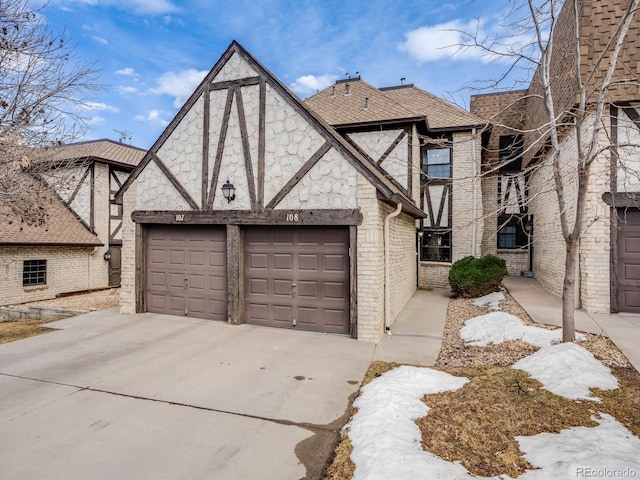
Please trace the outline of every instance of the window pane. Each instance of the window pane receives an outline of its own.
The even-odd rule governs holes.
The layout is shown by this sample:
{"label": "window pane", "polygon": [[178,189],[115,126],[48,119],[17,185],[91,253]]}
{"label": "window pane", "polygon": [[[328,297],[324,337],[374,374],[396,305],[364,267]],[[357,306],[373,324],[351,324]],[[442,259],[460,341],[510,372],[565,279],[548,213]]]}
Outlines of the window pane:
{"label": "window pane", "polygon": [[38,285],[46,285],[46,260],[25,260],[23,263],[23,286]]}
{"label": "window pane", "polygon": [[425,261],[444,262],[451,262],[451,236],[450,232],[442,232],[424,231],[422,239],[421,260]]}
{"label": "window pane", "polygon": [[524,218],[520,216],[503,216],[498,219],[498,226],[503,225],[498,231],[497,240],[497,248],[502,249],[512,249],[526,247],[528,243],[528,237],[524,229]]}
{"label": "window pane", "polygon": [[448,178],[451,176],[450,169],[450,154],[451,152],[449,148],[439,148],[437,149],[428,149],[423,153],[422,166],[423,171],[430,177],[443,178]]}

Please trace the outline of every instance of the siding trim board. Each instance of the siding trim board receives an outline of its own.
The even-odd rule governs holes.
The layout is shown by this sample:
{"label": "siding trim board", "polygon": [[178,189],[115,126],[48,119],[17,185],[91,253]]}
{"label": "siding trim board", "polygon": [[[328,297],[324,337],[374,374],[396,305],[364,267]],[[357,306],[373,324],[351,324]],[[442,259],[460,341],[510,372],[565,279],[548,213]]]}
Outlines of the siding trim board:
{"label": "siding trim board", "polygon": [[131,217],[136,224],[190,224],[194,225],[201,224],[257,225],[360,225],[363,220],[363,215],[358,209],[348,210],[331,209],[321,210],[281,210],[266,210],[257,212],[248,210],[222,211],[136,211],[132,213]]}

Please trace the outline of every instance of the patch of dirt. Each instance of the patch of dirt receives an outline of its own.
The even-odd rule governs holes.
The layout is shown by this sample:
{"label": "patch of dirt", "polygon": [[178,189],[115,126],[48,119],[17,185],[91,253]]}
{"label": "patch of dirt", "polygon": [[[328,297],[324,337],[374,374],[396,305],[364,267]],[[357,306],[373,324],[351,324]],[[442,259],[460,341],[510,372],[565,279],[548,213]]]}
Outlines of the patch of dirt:
{"label": "patch of dirt", "polygon": [[41,327],[41,325],[50,322],[51,320],[34,321],[0,322],[0,344],[7,343],[52,331],[51,329]]}
{"label": "patch of dirt", "polygon": [[91,311],[118,307],[120,304],[120,288],[109,288],[111,289],[100,290],[87,293],[76,294],[65,296],[61,296],[54,299],[26,303],[19,305],[25,307],[40,306],[44,307]]}

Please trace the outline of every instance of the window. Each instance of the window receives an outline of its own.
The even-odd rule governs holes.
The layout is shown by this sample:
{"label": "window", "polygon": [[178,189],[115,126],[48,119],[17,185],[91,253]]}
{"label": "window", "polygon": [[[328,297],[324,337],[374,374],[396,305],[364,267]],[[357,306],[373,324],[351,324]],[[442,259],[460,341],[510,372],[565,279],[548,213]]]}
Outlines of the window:
{"label": "window", "polygon": [[422,170],[428,177],[443,178],[451,178],[451,148],[428,148],[423,151],[422,166]]}
{"label": "window", "polygon": [[46,285],[46,270],[47,260],[25,260],[23,263],[23,286]]}
{"label": "window", "polygon": [[503,216],[498,219],[499,230],[497,236],[497,249],[515,249],[525,247],[527,246],[529,239],[524,227],[525,217],[519,216]]}
{"label": "window", "polygon": [[423,231],[421,249],[421,261],[446,262],[451,262],[451,231],[443,232],[425,230]]}
{"label": "window", "polygon": [[521,170],[522,162],[522,158],[524,147],[524,141],[522,135],[499,136],[499,156],[500,166],[499,170],[502,172],[515,172]]}

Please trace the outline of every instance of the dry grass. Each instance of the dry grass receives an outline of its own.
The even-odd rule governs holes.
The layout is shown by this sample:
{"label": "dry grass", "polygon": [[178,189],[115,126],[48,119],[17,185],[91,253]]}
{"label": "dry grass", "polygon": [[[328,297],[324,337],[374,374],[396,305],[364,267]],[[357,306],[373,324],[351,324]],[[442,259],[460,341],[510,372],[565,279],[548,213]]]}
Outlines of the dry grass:
{"label": "dry grass", "polygon": [[50,322],[51,318],[47,320],[30,321],[8,322],[0,322],[0,344],[7,343],[52,331],[52,329],[42,328],[41,325]]}
{"label": "dry grass", "polygon": [[[557,433],[564,429],[579,426],[596,426],[592,418],[595,412],[609,413],[635,435],[640,437],[640,376],[610,340],[600,335],[587,335],[587,341],[579,343],[610,368],[619,381],[619,389],[608,391],[594,389],[594,393],[602,402],[574,401],[556,395],[542,388],[541,384],[524,372],[510,368],[513,363],[535,352],[538,348],[518,340],[485,347],[466,347],[459,336],[460,329],[467,319],[487,313],[487,309],[474,306],[471,300],[455,299],[449,302],[443,345],[435,367],[453,375],[467,377],[470,381],[460,390],[425,396],[424,401],[430,408],[428,415],[416,421],[422,433],[423,448],[449,461],[458,461],[473,474],[480,476],[492,476],[507,474],[515,478],[532,467],[523,457],[515,437],[534,435],[543,432]],[[350,458],[352,446],[347,432],[337,447],[333,463],[328,469],[323,480],[350,480],[356,468]],[[525,323],[544,328],[552,328],[532,322],[524,310],[507,293],[500,310],[519,316]],[[374,362],[366,374],[362,386],[400,364]]]}

